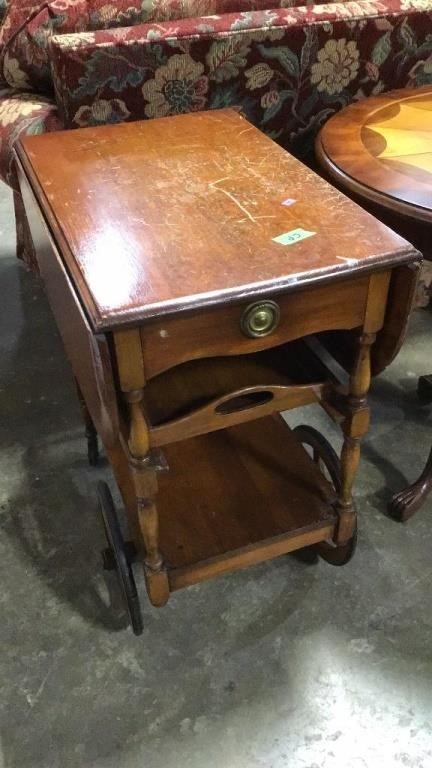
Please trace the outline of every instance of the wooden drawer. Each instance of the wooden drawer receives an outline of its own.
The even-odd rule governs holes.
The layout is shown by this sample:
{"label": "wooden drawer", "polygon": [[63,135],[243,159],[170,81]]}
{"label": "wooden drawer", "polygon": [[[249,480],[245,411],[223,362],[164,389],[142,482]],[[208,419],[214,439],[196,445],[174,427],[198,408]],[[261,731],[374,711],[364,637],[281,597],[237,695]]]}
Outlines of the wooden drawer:
{"label": "wooden drawer", "polygon": [[272,300],[278,305],[280,316],[278,325],[269,335],[258,338],[249,338],[242,330],[242,318],[247,307],[256,300],[188,313],[177,317],[161,319],[147,323],[140,328],[146,380],[178,364],[194,359],[224,355],[249,354],[324,330],[351,329],[363,325],[370,278],[366,275],[299,291],[269,297],[263,296],[260,301]]}

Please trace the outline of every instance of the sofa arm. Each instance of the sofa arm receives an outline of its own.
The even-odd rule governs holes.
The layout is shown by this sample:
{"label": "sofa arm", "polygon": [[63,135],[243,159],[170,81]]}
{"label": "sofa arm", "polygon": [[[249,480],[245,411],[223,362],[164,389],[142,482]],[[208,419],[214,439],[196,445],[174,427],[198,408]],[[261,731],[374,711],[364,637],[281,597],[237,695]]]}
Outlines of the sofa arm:
{"label": "sofa arm", "polygon": [[419,85],[432,80],[432,0],[361,0],[354,2],[231,14],[132,27],[123,29],[54,37],[51,44],[51,61],[58,105],[67,127],[74,127],[163,116],[184,112],[232,106],[241,108],[249,120],[281,143],[307,151],[320,125],[334,112],[353,100],[394,88]]}

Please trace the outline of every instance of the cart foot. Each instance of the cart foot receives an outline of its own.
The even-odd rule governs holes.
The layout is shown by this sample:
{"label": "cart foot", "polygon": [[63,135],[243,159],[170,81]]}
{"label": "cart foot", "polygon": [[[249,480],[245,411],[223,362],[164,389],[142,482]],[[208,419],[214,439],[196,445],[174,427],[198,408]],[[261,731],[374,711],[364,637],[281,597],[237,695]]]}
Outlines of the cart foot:
{"label": "cart foot", "polygon": [[[317,430],[307,425],[300,425],[293,429],[294,434],[317,465],[327,481],[332,485],[336,497],[339,493],[341,488],[341,474],[340,461],[335,451],[323,435]],[[355,551],[357,542],[357,525],[354,532],[349,541],[342,545],[337,545],[332,541],[327,541],[317,544],[313,548],[321,558],[330,564],[337,566],[343,566],[350,561]]]}
{"label": "cart foot", "polygon": [[316,546],[319,556],[328,563],[335,566],[342,566],[347,564],[352,558],[356,549],[357,543],[357,526],[356,524],[355,532],[349,541],[343,545],[336,545],[331,541],[322,542]]}
{"label": "cart foot", "polygon": [[134,635],[140,635],[143,631],[143,624],[138,595],[132,569],[132,564],[136,558],[136,550],[133,542],[124,542],[110,490],[105,482],[98,482],[98,499],[106,536],[109,545],[102,553],[103,565],[105,570],[116,570],[124,600]]}

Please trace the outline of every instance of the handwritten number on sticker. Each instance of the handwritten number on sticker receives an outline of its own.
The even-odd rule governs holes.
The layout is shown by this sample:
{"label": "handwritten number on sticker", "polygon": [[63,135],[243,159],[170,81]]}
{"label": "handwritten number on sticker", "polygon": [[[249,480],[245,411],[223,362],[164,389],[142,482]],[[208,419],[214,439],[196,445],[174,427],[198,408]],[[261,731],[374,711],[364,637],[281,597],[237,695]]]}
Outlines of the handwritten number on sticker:
{"label": "handwritten number on sticker", "polygon": [[291,245],[295,243],[315,235],[317,233],[310,231],[308,231],[302,228],[298,228],[285,233],[271,239],[275,242],[282,245]]}

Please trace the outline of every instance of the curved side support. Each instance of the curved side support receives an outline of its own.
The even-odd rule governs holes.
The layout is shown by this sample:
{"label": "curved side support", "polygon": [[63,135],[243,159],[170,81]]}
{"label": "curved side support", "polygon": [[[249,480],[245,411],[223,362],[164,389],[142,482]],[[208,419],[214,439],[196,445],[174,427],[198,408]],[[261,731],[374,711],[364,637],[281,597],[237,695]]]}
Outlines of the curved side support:
{"label": "curved side support", "polygon": [[150,451],[150,438],[148,426],[144,415],[143,404],[145,383],[140,336],[137,330],[117,332],[114,337],[120,385],[128,407],[128,461],[133,481],[136,499],[136,508],[138,528],[143,544],[144,554],[144,571],[149,599],[154,606],[164,606],[169,598],[169,586],[167,573],[159,547],[159,522],[157,508],[155,500],[158,492],[157,471],[162,467],[155,460]]}

